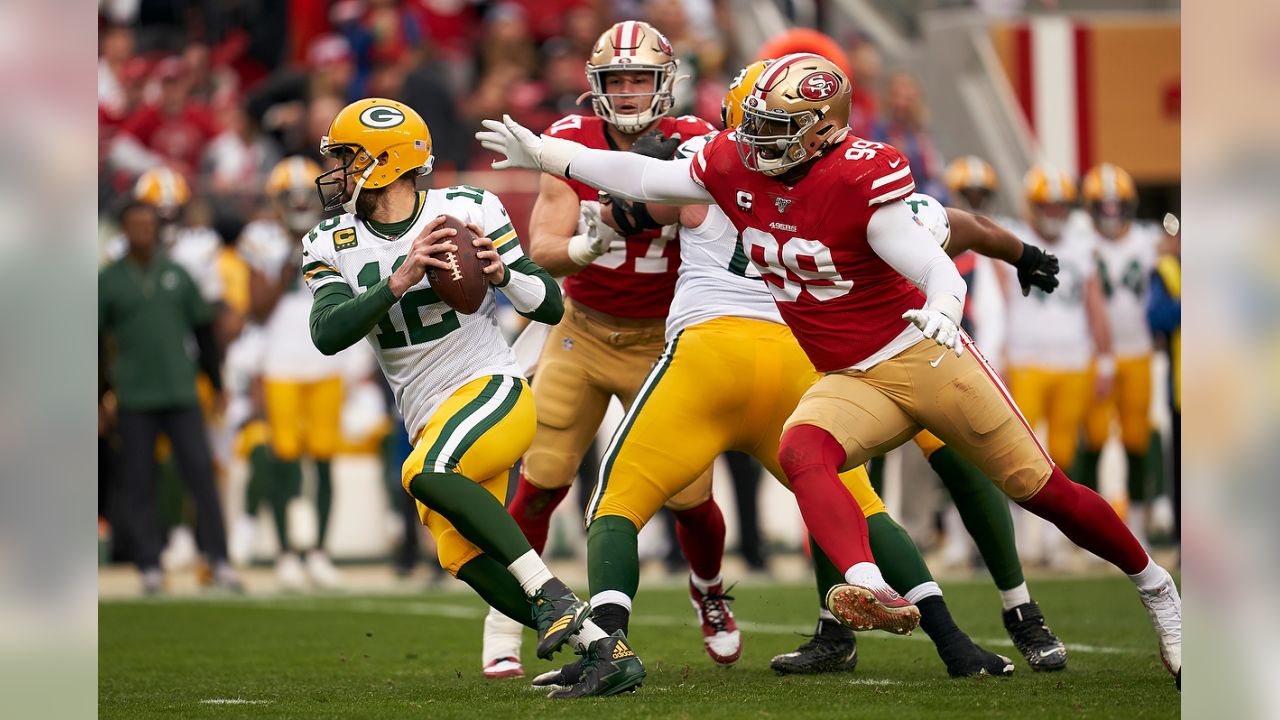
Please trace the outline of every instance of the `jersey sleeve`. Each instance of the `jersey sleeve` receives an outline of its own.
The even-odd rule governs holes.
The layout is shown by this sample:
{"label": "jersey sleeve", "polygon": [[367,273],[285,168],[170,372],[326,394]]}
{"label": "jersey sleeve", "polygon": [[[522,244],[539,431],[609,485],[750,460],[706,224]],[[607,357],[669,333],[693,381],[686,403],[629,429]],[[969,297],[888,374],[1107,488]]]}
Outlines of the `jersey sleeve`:
{"label": "jersey sleeve", "polygon": [[911,196],[915,189],[915,182],[907,159],[893,146],[885,144],[875,151],[875,155],[867,160],[870,167],[861,173],[857,181],[858,188],[867,199],[867,207],[872,207]]}
{"label": "jersey sleeve", "polygon": [[304,281],[313,295],[321,288],[327,285],[345,282],[338,269],[332,238],[328,233],[318,233],[314,240],[310,234],[303,238],[302,269]]}
{"label": "jersey sleeve", "polygon": [[694,157],[700,150],[716,136],[717,132],[713,131],[689,139],[683,142],[677,149],[674,157],[677,159],[686,159]]}
{"label": "jersey sleeve", "polygon": [[712,141],[718,138],[713,138],[705,142],[693,153],[689,168],[690,176],[695,183],[706,190],[706,183],[708,150],[712,145]]}
{"label": "jersey sleeve", "polygon": [[922,193],[913,193],[904,200],[920,222],[933,236],[941,248],[946,249],[951,237],[949,221],[945,208],[936,198]]}
{"label": "jersey sleeve", "polygon": [[482,203],[483,222],[481,226],[487,237],[492,240],[502,262],[509,265],[524,255],[521,245],[508,213],[499,198],[493,192],[485,191]]}

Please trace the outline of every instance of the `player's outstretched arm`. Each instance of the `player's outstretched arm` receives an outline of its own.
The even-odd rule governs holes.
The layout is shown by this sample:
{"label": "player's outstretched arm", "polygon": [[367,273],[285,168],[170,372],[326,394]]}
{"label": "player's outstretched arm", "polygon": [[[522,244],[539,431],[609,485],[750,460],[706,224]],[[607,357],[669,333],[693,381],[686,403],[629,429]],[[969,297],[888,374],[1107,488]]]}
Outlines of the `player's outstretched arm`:
{"label": "player's outstretched arm", "polygon": [[1058,285],[1059,264],[1056,257],[1034,245],[1022,242],[1011,232],[991,219],[956,208],[946,207],[951,232],[950,241],[945,248],[949,256],[954,257],[967,250],[972,250],[982,255],[1003,261],[1015,267],[1025,297],[1033,285],[1050,294]]}
{"label": "player's outstretched arm", "polygon": [[571,141],[547,136],[539,137],[505,115],[502,121],[486,120],[481,123],[487,129],[476,133],[475,137],[485,148],[503,155],[504,159],[492,163],[494,169],[524,168],[575,179],[616,196],[635,201],[664,203],[673,205],[708,204],[714,202],[706,190],[693,181],[689,173],[690,160],[659,160],[635,154],[591,149]]}

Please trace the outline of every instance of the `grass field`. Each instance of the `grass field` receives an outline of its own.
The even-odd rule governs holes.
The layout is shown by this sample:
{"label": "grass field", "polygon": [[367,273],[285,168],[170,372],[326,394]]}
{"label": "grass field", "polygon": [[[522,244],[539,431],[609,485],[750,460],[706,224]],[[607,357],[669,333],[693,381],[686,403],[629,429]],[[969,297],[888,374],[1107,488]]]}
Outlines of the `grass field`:
{"label": "grass field", "polygon": [[[650,674],[638,694],[553,704],[522,680],[487,681],[480,677],[478,656],[484,607],[473,595],[454,592],[406,595],[104,601],[99,608],[99,711],[102,718],[527,718],[686,718],[917,717],[978,718],[1166,718],[1179,716],[1179,696],[1157,656],[1155,638],[1131,584],[1122,579],[1038,580],[1031,585],[1054,630],[1069,645],[1069,670],[1052,674],[1033,674],[1012,648],[1000,623],[998,600],[989,583],[948,583],[944,586],[954,614],[963,627],[993,650],[1016,657],[1015,677],[950,680],[923,634],[904,639],[880,633],[860,634],[860,665],[852,674],[778,678],[767,667],[772,655],[795,648],[812,626],[816,598],[810,587],[763,585],[737,588],[735,610],[743,630],[746,652],[736,668],[714,668],[703,652],[686,594],[676,587],[641,591],[630,635]],[[526,641],[525,668],[539,673],[552,665],[538,661]]]}

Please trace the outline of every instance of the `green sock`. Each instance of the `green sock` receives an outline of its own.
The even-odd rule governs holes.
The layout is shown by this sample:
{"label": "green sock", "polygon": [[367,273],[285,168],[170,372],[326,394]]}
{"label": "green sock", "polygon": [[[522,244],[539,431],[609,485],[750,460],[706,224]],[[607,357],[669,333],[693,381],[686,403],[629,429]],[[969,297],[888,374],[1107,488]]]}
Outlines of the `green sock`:
{"label": "green sock", "polygon": [[430,473],[415,475],[410,484],[410,494],[429,508],[445,517],[463,537],[505,567],[532,549],[516,522],[506,511],[502,503],[476,482],[458,473]]}
{"label": "green sock", "polygon": [[316,507],[318,526],[316,548],[322,550],[325,544],[332,503],[332,485],[331,462],[327,460],[315,460],[317,476]]}
{"label": "green sock", "polygon": [[1007,497],[973,465],[949,447],[943,447],[930,456],[929,463],[941,478],[959,512],[966,529],[974,541],[997,587],[1002,590],[1008,590],[1024,583],[1022,568],[1017,553],[1013,526]]}
{"label": "green sock", "polygon": [[869,460],[865,465],[868,472],[870,484],[877,495],[882,495],[884,490],[884,469],[885,463],[883,457],[877,457]]}
{"label": "green sock", "polygon": [[1098,467],[1101,455],[1101,450],[1094,450],[1084,449],[1077,454],[1076,466],[1072,474],[1076,482],[1097,492],[1098,488]]}
{"label": "green sock", "polygon": [[1142,453],[1126,453],[1128,480],[1128,491],[1131,504],[1138,504],[1145,503],[1150,497],[1149,486],[1147,473],[1146,452]]}
{"label": "green sock", "polygon": [[299,493],[301,485],[301,465],[297,460],[285,461],[277,459],[274,463],[275,469],[272,480],[271,493],[271,501],[278,541],[282,553],[290,549],[287,518],[287,508],[290,500]]}
{"label": "green sock", "polygon": [[261,502],[268,497],[274,471],[274,461],[269,448],[265,445],[259,444],[251,450],[248,458],[249,464],[249,474],[246,489],[245,513],[251,516],[255,515]]}
{"label": "green sock", "polygon": [[602,516],[593,520],[588,531],[588,560],[589,588],[592,595],[607,590],[617,590],[634,599],[638,589],[639,573],[639,563],[637,543],[638,530],[630,520],[617,516]]}
{"label": "green sock", "polygon": [[531,606],[519,583],[506,567],[487,555],[479,555],[466,563],[458,571],[456,577],[469,585],[490,605],[512,619],[528,627],[536,629],[536,625],[533,621]]}
{"label": "green sock", "polygon": [[809,541],[812,556],[820,606],[826,609],[826,596],[830,589],[836,585],[845,582],[843,575],[835,566],[822,550],[814,538],[810,534]]}
{"label": "green sock", "polygon": [[886,581],[894,590],[903,595],[921,584],[934,581],[917,547],[907,533],[886,511],[867,517],[871,550]]}

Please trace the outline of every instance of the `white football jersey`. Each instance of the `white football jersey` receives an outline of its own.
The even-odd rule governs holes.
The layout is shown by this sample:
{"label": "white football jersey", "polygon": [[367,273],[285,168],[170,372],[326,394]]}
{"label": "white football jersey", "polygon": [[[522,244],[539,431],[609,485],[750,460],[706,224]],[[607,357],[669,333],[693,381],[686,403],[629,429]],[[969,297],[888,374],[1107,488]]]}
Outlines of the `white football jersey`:
{"label": "white football jersey", "polygon": [[[704,221],[696,227],[682,227],[680,231],[681,259],[675,292],[666,323],[666,338],[670,341],[680,330],[720,317],[741,317],[783,324],[772,295],[755,267],[746,255],[735,228],[724,212],[712,204]],[[717,133],[712,133],[685,141],[677,151],[676,158],[691,157]]]}
{"label": "white football jersey", "polygon": [[1095,234],[1098,273],[1107,302],[1107,311],[1114,355],[1119,358],[1144,357],[1152,352],[1153,344],[1146,312],[1151,277],[1155,267],[1163,231],[1159,226],[1134,222],[1125,236],[1116,242]]}
{"label": "white football jersey", "polygon": [[[476,313],[460,314],[438,299],[426,276],[400,299],[367,337],[390,384],[410,437],[416,436],[437,407],[457,389],[471,380],[490,375],[523,376],[497,322],[493,287]],[[403,234],[394,238],[381,235],[366,222],[349,213],[322,222],[303,240],[303,274],[312,292],[332,283],[345,283],[357,297],[392,274],[427,223],[444,213],[479,226],[493,241],[504,263],[510,264],[524,255],[501,200],[490,192],[466,185],[419,192],[417,217]]]}
{"label": "white football jersey", "polygon": [[1045,251],[1056,255],[1060,264],[1059,285],[1052,294],[1033,287],[1028,297],[1023,297],[1015,272],[1004,272],[1008,319],[1005,342],[1009,366],[1068,371],[1082,371],[1087,369],[1093,352],[1093,347],[1085,305],[1086,285],[1096,272],[1091,235],[1069,227],[1056,243],[1047,243],[1023,222],[1013,222],[1006,226],[1025,242],[1038,245]]}
{"label": "white football jersey", "polygon": [[253,378],[261,372],[265,334],[261,326],[253,323],[246,325],[238,336],[227,347],[223,368],[224,387],[227,394],[227,404],[225,414],[226,426],[233,431],[238,430],[248,421],[252,414],[251,388]]}
{"label": "white football jersey", "polygon": [[[310,382],[343,375],[346,352],[330,357],[316,349],[310,338],[311,293],[305,287],[300,275],[295,275],[289,287],[284,290],[270,316],[263,324],[262,352],[262,374],[266,379],[293,382]],[[269,220],[257,220],[245,227],[238,245],[239,251],[251,267],[275,283],[286,264],[296,268],[302,252],[300,244],[279,223]]]}

